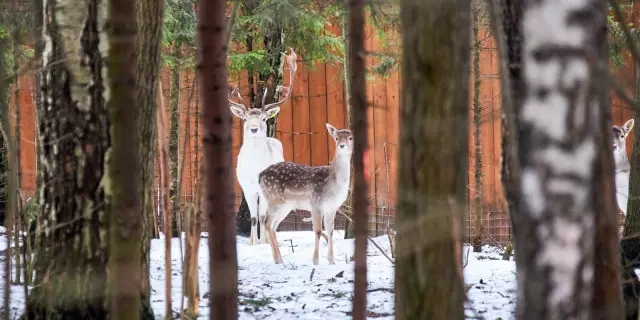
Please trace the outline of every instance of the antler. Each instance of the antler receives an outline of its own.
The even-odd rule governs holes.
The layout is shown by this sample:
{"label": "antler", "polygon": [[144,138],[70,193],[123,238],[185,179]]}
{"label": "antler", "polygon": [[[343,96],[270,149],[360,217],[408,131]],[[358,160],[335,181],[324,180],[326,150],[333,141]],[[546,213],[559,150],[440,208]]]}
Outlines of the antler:
{"label": "antler", "polygon": [[[245,110],[249,109],[248,108],[246,103],[239,92],[239,88],[237,87],[235,87],[229,95],[228,98],[229,103],[234,106],[237,107],[242,108]],[[239,103],[232,100],[234,95],[243,103]]]}
{"label": "antler", "polygon": [[276,90],[286,89],[287,91],[284,97],[280,101],[266,105],[264,103],[266,96],[267,90],[265,90],[265,94],[263,95],[262,102],[262,109],[265,111],[277,106],[279,106],[285,102],[290,96],[292,92],[294,82],[294,78],[297,67],[297,56],[293,49],[290,46],[291,54],[287,55],[286,52],[282,53],[285,57],[285,61],[289,68],[290,79],[290,83],[288,87],[282,86],[277,86]]}

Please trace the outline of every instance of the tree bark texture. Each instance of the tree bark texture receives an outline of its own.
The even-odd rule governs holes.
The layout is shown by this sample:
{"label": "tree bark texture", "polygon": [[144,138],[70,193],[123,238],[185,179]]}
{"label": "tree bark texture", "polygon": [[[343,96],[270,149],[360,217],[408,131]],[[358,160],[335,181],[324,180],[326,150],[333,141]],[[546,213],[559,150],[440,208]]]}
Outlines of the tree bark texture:
{"label": "tree bark texture", "polygon": [[[345,12],[342,19],[342,30],[345,41],[345,46],[344,56],[345,56],[343,69],[344,73],[344,79],[345,100],[347,104],[349,128],[353,128],[353,122],[351,98],[351,79],[349,75],[350,65],[349,61],[350,53],[350,49],[349,40],[350,42],[349,23],[348,9],[345,5]],[[350,239],[355,237],[354,224],[347,219],[345,219],[345,239]],[[350,174],[351,177],[349,193],[345,203],[346,206],[352,206],[353,204],[354,174]]]}
{"label": "tree bark texture", "polygon": [[195,99],[194,138],[194,151],[196,155],[194,162],[194,170],[192,178],[193,183],[192,190],[195,190],[195,196],[192,209],[187,211],[189,212],[186,224],[187,228],[186,234],[187,238],[185,260],[185,279],[184,290],[188,301],[186,315],[194,318],[197,316],[200,299],[198,259],[202,228],[202,185],[200,177],[201,166],[198,159],[199,157],[199,99]]}
{"label": "tree bark texture", "polygon": [[202,228],[201,217],[202,211],[200,207],[200,189],[199,183],[195,188],[195,194],[197,198],[195,202],[191,208],[185,210],[187,214],[186,223],[187,230],[186,231],[187,237],[185,255],[184,293],[188,300],[186,315],[194,319],[197,317],[200,298],[199,294],[198,257]]}
{"label": "tree bark texture", "polygon": [[[523,65],[518,91],[514,96],[519,141],[518,150],[521,200],[513,217],[518,276],[518,292],[517,315],[518,319],[621,319],[621,309],[617,236],[612,230],[614,213],[612,152],[610,142],[610,113],[606,112],[608,91],[599,74],[601,66],[606,66],[606,3],[594,0],[575,1],[570,4],[553,1],[523,0],[520,28],[522,39],[521,54]],[[602,246],[613,250],[607,254]]]}
{"label": "tree bark texture", "polygon": [[[15,186],[14,176],[15,168],[11,150],[10,125],[9,116],[1,117],[3,130],[2,135],[5,143],[3,145],[6,149],[8,169],[8,173],[5,178],[6,184],[4,185],[7,190],[12,190]],[[5,59],[0,59],[0,112],[5,115],[9,115],[9,103],[7,97],[8,87],[6,79],[7,68],[5,64]],[[10,306],[11,264],[12,250],[6,248],[3,255],[5,255],[3,266],[6,277],[3,287],[3,306]],[[10,245],[11,228],[13,225],[13,214],[15,211],[15,202],[14,198],[15,193],[7,192],[3,193],[6,200],[5,207],[5,216],[3,221],[7,231],[6,233],[8,245]],[[8,41],[4,39],[0,39],[0,54],[4,54],[8,47]],[[4,308],[2,316],[8,320],[10,317],[10,308]]]}
{"label": "tree bark texture", "polygon": [[350,49],[348,57],[350,69],[349,73],[351,85],[350,89],[351,121],[351,128],[354,138],[353,166],[354,174],[354,186],[352,194],[355,241],[354,292],[352,316],[354,320],[364,320],[367,316],[366,297],[367,293],[367,232],[368,216],[367,212],[368,204],[368,187],[364,174],[364,153],[367,147],[367,117],[366,74],[365,49],[364,45],[365,39],[364,31],[365,25],[364,0],[350,0],[348,9],[349,31],[348,45]]}
{"label": "tree bark texture", "polygon": [[180,68],[181,51],[181,47],[176,40],[173,44],[172,54],[177,61],[170,69],[170,117],[169,140],[169,155],[171,178],[171,183],[169,192],[173,210],[171,219],[172,237],[180,237],[180,233],[178,229],[178,217],[181,209],[176,206],[177,200],[180,195],[180,190],[177,190],[178,186],[179,150],[179,121],[180,97],[181,91],[180,87],[181,83],[180,78],[181,66]]}
{"label": "tree bark texture", "polygon": [[160,81],[161,61],[161,43],[164,8],[164,0],[136,0],[137,25],[138,29],[136,55],[137,62],[136,67],[137,80],[135,105],[140,108],[138,120],[139,131],[138,136],[140,159],[140,181],[142,238],[140,243],[142,265],[141,272],[141,291],[142,301],[149,313],[142,318],[153,319],[153,311],[150,306],[150,240],[158,237],[158,233],[154,204],[154,186],[155,162],[157,142],[156,138],[157,132],[157,114],[158,81]]}
{"label": "tree bark texture", "polygon": [[[28,319],[68,319],[75,318],[106,319],[108,314],[107,266],[109,262],[109,225],[112,206],[126,208],[116,214],[125,214],[134,221],[134,227],[119,235],[133,238],[129,261],[134,264],[122,267],[136,269],[140,263],[139,239],[135,235],[140,225],[135,220],[141,210],[125,198],[110,200],[109,196],[119,188],[111,174],[119,175],[106,167],[111,159],[116,167],[126,149],[111,149],[110,123],[107,105],[113,96],[122,97],[118,88],[111,81],[117,81],[121,86],[136,87],[129,81],[119,82],[120,76],[129,79],[133,72],[135,38],[131,38],[135,25],[118,24],[117,19],[135,19],[133,3],[108,7],[106,1],[46,0],[44,4],[43,53],[42,86],[43,106],[39,124],[42,144],[42,164],[41,211],[37,223],[38,239],[35,266],[35,283],[44,284],[35,286],[27,300],[25,315]],[[124,53],[130,58],[116,61],[130,66],[127,73],[109,71],[114,59],[108,60],[113,51]],[[135,117],[113,125],[136,126]],[[131,90],[127,102],[117,107],[130,108],[134,102]],[[132,280],[135,291],[131,299],[139,299],[138,281]],[[125,33],[114,42],[110,37]],[[131,175],[120,172],[121,176],[131,179]],[[111,16],[117,16],[116,20],[108,20]],[[125,46],[127,50],[121,51],[119,46]],[[118,220],[126,225],[132,222]],[[124,15],[119,10],[130,11]],[[130,301],[122,306],[132,306]],[[138,312],[145,307],[138,305]]]}
{"label": "tree bark texture", "polygon": [[511,232],[511,243],[513,248],[515,228],[520,198],[520,175],[518,159],[518,132],[516,128],[515,109],[516,104],[523,95],[521,81],[522,59],[521,55],[522,39],[520,27],[522,16],[522,0],[492,0],[495,23],[494,34],[499,38],[497,42],[500,58],[500,68],[502,100],[501,116],[502,128],[502,152],[501,177],[510,218]]}
{"label": "tree bark texture", "polygon": [[403,40],[403,52],[401,110],[401,131],[400,136],[398,194],[403,196],[398,199],[395,279],[396,287],[396,319],[463,319],[464,290],[461,269],[461,222],[467,209],[467,189],[469,93],[469,74],[471,46],[470,2],[462,0],[445,0],[422,2],[410,0],[401,0],[400,6]]}
{"label": "tree bark texture", "polygon": [[27,301],[26,316],[30,319],[82,318],[103,319],[107,318],[106,269],[108,258],[108,219],[104,186],[111,183],[105,171],[107,150],[110,146],[109,123],[105,100],[109,97],[103,73],[103,60],[107,52],[100,52],[100,43],[108,41],[105,29],[107,14],[106,3],[95,0],[88,1],[66,0],[45,0],[44,7],[46,17],[43,32],[45,47],[43,54],[42,86],[43,106],[39,125],[42,136],[42,164],[41,212],[38,218],[38,258],[35,263],[36,283],[48,283],[34,287]]}
{"label": "tree bark texture", "polygon": [[203,155],[204,209],[208,216],[209,246],[210,262],[209,266],[210,282],[210,320],[238,319],[238,277],[235,226],[233,210],[232,137],[232,117],[229,111],[227,98],[229,88],[226,69],[227,55],[227,46],[225,34],[225,0],[213,0],[200,3],[198,13],[198,52],[196,68],[202,101],[201,123],[204,130],[202,139]]}
{"label": "tree bark texture", "polygon": [[483,224],[483,184],[482,180],[483,172],[481,132],[482,120],[482,106],[480,100],[480,88],[481,84],[480,71],[480,54],[481,44],[479,38],[479,14],[477,10],[472,13],[473,21],[473,80],[474,84],[473,103],[474,127],[474,163],[475,167],[474,176],[474,220],[473,252],[481,252],[482,248]]}
{"label": "tree bark texture", "polygon": [[139,107],[136,103],[136,93],[138,84],[136,74],[136,54],[137,28],[135,0],[110,0],[108,7],[108,57],[106,61],[106,83],[108,95],[107,108],[109,114],[111,147],[107,154],[108,175],[105,180],[110,182],[103,185],[108,207],[110,211],[109,240],[108,291],[110,295],[110,319],[130,319],[135,320],[140,318],[141,268],[142,212],[141,207],[140,180],[141,165],[138,140],[139,134],[138,125]]}

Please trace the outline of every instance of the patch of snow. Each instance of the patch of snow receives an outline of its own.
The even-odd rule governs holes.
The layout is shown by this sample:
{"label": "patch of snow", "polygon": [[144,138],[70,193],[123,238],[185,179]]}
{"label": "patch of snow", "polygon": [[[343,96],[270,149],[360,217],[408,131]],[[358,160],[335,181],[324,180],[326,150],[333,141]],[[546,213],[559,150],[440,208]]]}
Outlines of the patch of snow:
{"label": "patch of snow", "polygon": [[[337,264],[329,265],[327,261],[327,242],[321,239],[320,250],[320,265],[314,266],[312,262],[314,236],[311,231],[278,232],[279,242],[284,264],[278,265],[274,264],[269,244],[249,246],[247,238],[239,237],[237,243],[239,271],[239,319],[350,319],[354,275],[352,262],[348,261],[353,253],[354,241],[343,239],[343,231],[334,232],[334,253]],[[465,246],[463,253],[465,283],[472,286],[467,293],[469,300],[465,311],[467,318],[494,320],[499,319],[514,319],[516,296],[515,262],[501,260],[501,249],[484,245],[482,252],[473,254],[471,246]],[[368,243],[367,262],[368,291],[367,300],[369,318],[394,320],[394,266],[372,245]],[[153,239],[151,245],[151,303],[156,319],[163,319],[165,313],[164,300],[165,296],[164,269],[164,239]],[[209,319],[209,276],[207,234],[203,232],[199,250],[200,294],[199,319]],[[174,314],[179,313],[182,279],[179,245],[179,240],[175,237],[172,241],[172,305]],[[11,299],[12,314],[17,318],[24,309],[24,298],[22,286],[12,286]],[[389,243],[386,235],[373,239],[389,254]],[[0,234],[0,247],[6,246],[6,239]],[[4,256],[0,256],[0,264],[4,264]],[[1,276],[5,267],[0,267]],[[183,232],[183,251],[185,241]],[[0,286],[0,297],[3,290]]]}

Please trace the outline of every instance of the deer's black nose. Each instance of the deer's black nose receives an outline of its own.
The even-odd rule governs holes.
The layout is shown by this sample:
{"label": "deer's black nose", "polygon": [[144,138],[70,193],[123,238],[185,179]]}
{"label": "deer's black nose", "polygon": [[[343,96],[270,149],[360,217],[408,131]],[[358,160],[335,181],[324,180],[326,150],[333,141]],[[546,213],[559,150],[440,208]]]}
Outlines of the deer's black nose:
{"label": "deer's black nose", "polygon": [[340,148],[345,148],[346,145],[344,144],[340,144]]}
{"label": "deer's black nose", "polygon": [[250,129],[252,133],[255,133],[259,130],[256,128],[252,128]]}

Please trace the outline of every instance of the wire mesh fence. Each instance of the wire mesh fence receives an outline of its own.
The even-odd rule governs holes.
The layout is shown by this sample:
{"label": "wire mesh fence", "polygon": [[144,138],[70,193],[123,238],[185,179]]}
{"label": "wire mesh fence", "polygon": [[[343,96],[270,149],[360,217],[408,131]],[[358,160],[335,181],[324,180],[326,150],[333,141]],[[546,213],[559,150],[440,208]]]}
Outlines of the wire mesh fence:
{"label": "wire mesh fence", "polygon": [[[504,246],[508,244],[511,233],[511,229],[508,212],[505,210],[488,210],[483,212],[482,217],[482,229],[480,233],[480,240],[483,245]],[[387,205],[380,206],[369,206],[369,212],[368,231],[370,236],[379,236],[387,234],[391,230],[395,230],[396,207]],[[303,210],[297,210],[288,215],[286,219],[282,221],[278,229],[280,231],[312,231],[312,221],[303,221],[303,219],[311,217],[310,212]],[[475,211],[469,211],[465,219],[465,230],[464,241],[471,244],[477,236],[475,224]],[[350,213],[350,208],[344,204],[341,209],[337,214],[335,220],[335,230],[345,230],[350,223],[343,213]],[[157,189],[155,194],[158,225],[162,229],[162,221],[163,211],[161,203],[157,201],[162,195],[162,190]],[[193,201],[193,194],[183,194],[181,197],[181,203],[185,204]],[[242,199],[241,195],[235,195],[235,209],[239,208]],[[206,214],[203,218],[203,231],[207,228]],[[623,217],[620,213],[619,218]]]}

